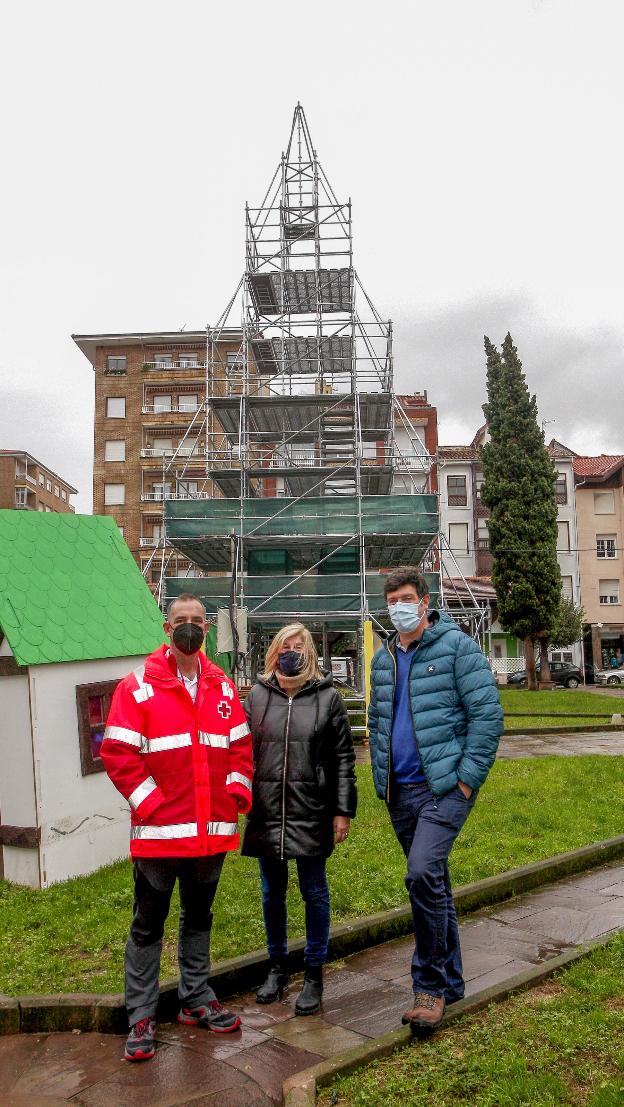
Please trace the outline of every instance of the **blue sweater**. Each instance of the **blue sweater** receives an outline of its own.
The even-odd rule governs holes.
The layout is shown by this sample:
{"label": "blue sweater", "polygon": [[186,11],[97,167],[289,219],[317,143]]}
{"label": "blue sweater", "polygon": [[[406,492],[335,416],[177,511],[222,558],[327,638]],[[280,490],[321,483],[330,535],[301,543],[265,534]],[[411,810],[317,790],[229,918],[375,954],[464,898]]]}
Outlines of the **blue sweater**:
{"label": "blue sweater", "polygon": [[414,658],[415,644],[406,651],[397,646],[396,653],[397,676],[394,694],[392,729],[392,762],[394,779],[398,783],[418,783],[425,782],[426,778],[422,768],[412,716],[410,702],[409,679],[410,668]]}

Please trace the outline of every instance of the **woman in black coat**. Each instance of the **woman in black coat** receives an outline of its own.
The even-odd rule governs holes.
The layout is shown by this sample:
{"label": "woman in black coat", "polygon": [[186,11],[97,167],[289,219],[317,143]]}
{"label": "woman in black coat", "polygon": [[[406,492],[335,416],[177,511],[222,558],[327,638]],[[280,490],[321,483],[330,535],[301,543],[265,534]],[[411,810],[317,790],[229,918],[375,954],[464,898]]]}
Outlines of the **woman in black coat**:
{"label": "woman in black coat", "polygon": [[306,932],[304,987],[295,1004],[295,1014],[308,1015],[319,1010],[323,984],[322,974],[327,955],[330,918],[330,905],[325,863],[335,844],[344,841],[356,811],[355,757],[347,712],[330,676],[324,676],[319,668],[313,638],[302,623],[293,623],[283,628],[274,637],[267,652],[265,673],[252,688],[244,704],[252,735],[254,763],[252,807],[247,820],[242,853],[259,858],[265,926],[270,964],[268,977],[257,993],[257,1003],[271,1003],[280,998],[288,982],[286,897],[289,859],[296,859],[300,892],[305,902]]}

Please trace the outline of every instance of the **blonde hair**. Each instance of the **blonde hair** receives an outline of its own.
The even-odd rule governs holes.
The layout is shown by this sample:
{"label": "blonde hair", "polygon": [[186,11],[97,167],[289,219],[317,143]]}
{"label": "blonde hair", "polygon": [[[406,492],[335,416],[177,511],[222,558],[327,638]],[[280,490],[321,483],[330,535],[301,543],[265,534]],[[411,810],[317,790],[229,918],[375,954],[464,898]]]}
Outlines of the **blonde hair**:
{"label": "blonde hair", "polygon": [[265,679],[270,679],[278,668],[278,659],[280,649],[288,638],[296,635],[301,637],[303,641],[303,666],[297,676],[306,681],[317,678],[322,678],[323,674],[318,663],[317,653],[311,633],[302,623],[296,622],[285,626],[278,631],[273,638],[268,648],[265,661],[265,671],[263,675]]}

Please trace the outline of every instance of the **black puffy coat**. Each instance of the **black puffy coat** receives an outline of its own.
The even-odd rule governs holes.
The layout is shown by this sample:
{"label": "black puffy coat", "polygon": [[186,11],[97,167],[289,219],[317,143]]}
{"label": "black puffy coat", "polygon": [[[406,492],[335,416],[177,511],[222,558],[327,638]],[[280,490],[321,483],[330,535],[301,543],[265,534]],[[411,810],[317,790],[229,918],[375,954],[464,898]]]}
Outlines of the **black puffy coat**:
{"label": "black puffy coat", "polygon": [[252,734],[254,767],[252,807],[247,819],[242,853],[253,856],[270,856],[286,859],[304,856],[330,856],[334,846],[333,819],[336,815],[354,817],[356,810],[355,758],[348,715],[341,697],[333,686],[332,676],[307,682],[290,700],[274,677],[268,682],[261,678],[252,688],[243,704]]}

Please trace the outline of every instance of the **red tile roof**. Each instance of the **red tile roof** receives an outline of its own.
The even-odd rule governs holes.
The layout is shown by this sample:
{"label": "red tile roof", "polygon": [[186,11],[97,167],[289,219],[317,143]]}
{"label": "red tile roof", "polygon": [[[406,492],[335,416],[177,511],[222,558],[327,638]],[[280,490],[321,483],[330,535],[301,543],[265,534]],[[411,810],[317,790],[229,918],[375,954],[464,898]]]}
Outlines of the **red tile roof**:
{"label": "red tile roof", "polygon": [[573,465],[575,475],[580,477],[600,480],[604,480],[615,472],[620,466],[624,465],[624,454],[620,455],[608,455],[602,454],[597,456],[584,456],[578,455],[574,458]]}

